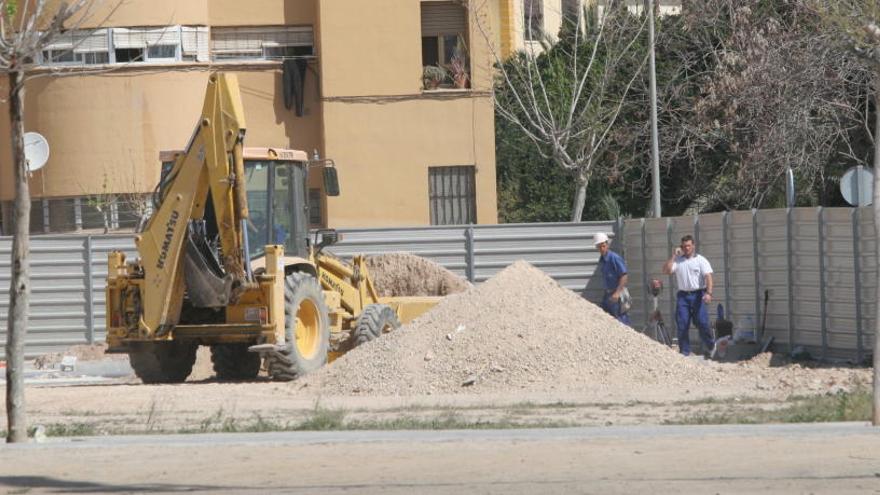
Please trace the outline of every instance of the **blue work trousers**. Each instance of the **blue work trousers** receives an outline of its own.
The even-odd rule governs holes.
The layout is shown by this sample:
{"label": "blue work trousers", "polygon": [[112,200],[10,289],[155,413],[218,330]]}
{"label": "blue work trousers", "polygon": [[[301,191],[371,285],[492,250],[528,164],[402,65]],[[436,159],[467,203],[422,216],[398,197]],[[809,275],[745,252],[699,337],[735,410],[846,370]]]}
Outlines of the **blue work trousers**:
{"label": "blue work trousers", "polygon": [[692,320],[699,330],[700,337],[706,349],[711,350],[715,344],[710,330],[708,313],[707,308],[702,299],[705,292],[704,290],[691,291],[693,292],[677,291],[676,319],[678,334],[678,343],[681,354],[685,355],[689,355],[691,351],[689,337],[689,328]]}
{"label": "blue work trousers", "polygon": [[621,306],[619,298],[615,303],[611,301],[610,297],[613,292],[606,292],[603,298],[602,307],[605,312],[613,316],[619,321],[627,326],[631,326],[630,320],[628,314],[621,314]]}

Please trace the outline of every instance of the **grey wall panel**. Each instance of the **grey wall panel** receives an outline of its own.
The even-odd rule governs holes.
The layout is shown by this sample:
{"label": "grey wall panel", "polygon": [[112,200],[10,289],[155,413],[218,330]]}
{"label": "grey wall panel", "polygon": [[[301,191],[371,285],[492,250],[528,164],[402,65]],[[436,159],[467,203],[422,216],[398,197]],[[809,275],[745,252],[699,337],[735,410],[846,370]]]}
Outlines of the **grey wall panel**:
{"label": "grey wall panel", "polygon": [[[88,318],[90,310],[85,290],[86,258],[84,237],[50,236],[33,236],[30,241],[30,264],[31,286],[30,309],[25,353],[30,356],[43,351],[87,341],[89,331]],[[5,353],[8,311],[9,307],[11,239],[3,237],[0,241],[0,345]]]}
{"label": "grey wall panel", "polygon": [[[855,359],[860,347],[865,355],[873,349],[877,282],[876,240],[872,208],[863,208],[856,216],[850,208],[823,209],[823,240],[820,246],[818,209],[801,207],[792,211],[790,257],[786,210],[757,211],[757,253],[755,257],[752,212],[729,212],[725,237],[724,214],[643,220],[626,220],[611,247],[626,256],[634,304],[630,316],[636,328],[644,327],[652,303],[644,282],[657,278],[667,286],[658,301],[661,312],[674,332],[674,288],[669,277],[662,275],[662,266],[683,234],[695,234],[699,250],[712,263],[715,273],[715,304],[728,301],[727,316],[735,323],[748,314],[760,326],[764,289],[771,290],[766,332],[787,345],[791,321],[795,344],[805,346],[813,355],[821,355],[824,342],[825,357]],[[593,234],[602,231],[614,237],[616,225],[610,222],[571,223],[371,229],[341,229],[343,241],[329,249],[339,256],[407,251],[430,259],[463,276],[471,274],[476,282],[485,280],[516,260],[523,259],[540,268],[565,287],[585,293],[588,299],[598,303],[602,296],[601,279],[595,276],[598,254],[592,244]],[[104,338],[104,292],[108,254],[115,249],[136,256],[132,236],[96,236],[74,235],[31,237],[32,307],[26,351],[30,356]],[[0,347],[4,346],[8,308],[11,238],[0,238]]]}
{"label": "grey wall panel", "polygon": [[647,275],[643,262],[644,258],[644,252],[642,244],[642,221],[638,219],[627,219],[624,223],[623,232],[623,239],[625,243],[625,251],[629,277],[628,287],[633,300],[633,304],[630,314],[631,321],[636,328],[642,328],[646,325],[648,315],[650,311],[650,296],[647,289],[647,283],[650,279]]}

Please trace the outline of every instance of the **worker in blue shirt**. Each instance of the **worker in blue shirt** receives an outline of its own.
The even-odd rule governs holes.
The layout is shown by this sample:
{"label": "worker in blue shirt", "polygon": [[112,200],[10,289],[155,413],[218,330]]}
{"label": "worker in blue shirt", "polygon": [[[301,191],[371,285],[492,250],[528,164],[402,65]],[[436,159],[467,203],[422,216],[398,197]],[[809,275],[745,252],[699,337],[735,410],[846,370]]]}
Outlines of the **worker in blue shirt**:
{"label": "worker in blue shirt", "polygon": [[604,292],[602,307],[605,311],[616,318],[622,323],[630,326],[630,320],[627,313],[626,303],[629,296],[626,286],[628,279],[626,264],[621,256],[610,250],[608,237],[605,233],[599,232],[594,235],[594,244],[600,253],[599,266],[603,278]]}

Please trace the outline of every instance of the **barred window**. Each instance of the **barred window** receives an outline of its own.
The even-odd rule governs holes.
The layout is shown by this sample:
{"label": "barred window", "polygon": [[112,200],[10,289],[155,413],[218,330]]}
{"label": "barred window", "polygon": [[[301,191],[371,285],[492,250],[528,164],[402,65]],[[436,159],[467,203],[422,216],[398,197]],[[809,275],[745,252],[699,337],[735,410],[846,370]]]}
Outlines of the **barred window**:
{"label": "barred window", "polygon": [[471,224],[476,222],[475,166],[445,166],[443,167],[429,167],[429,196],[431,225],[450,225]]}

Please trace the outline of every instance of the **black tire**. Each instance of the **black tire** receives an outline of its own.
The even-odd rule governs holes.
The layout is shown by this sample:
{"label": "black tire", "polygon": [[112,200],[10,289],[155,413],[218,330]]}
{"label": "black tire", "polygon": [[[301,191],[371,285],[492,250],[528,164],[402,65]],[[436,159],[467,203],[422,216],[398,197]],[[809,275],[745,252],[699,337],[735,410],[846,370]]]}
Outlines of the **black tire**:
{"label": "black tire", "polygon": [[[305,273],[293,273],[285,279],[285,345],[282,351],[267,354],[267,365],[271,378],[280,381],[290,381],[322,367],[327,361],[330,336],[329,314],[322,289],[315,278]],[[310,328],[297,340],[297,317],[303,322],[302,328]]]}
{"label": "black tire", "polygon": [[397,315],[393,308],[387,305],[381,304],[372,304],[365,307],[358,319],[354,330],[352,334],[352,347],[357,347],[367,342],[377,339],[383,334],[391,331],[400,327],[401,325]]}
{"label": "black tire", "polygon": [[129,351],[130,363],[136,374],[145,384],[174,383],[184,382],[191,372],[196,359],[197,344],[190,342],[159,342],[141,345]]}
{"label": "black tire", "polygon": [[261,359],[259,354],[248,352],[248,344],[217,344],[211,346],[211,358],[216,376],[219,380],[251,380],[257,377],[260,371]]}

